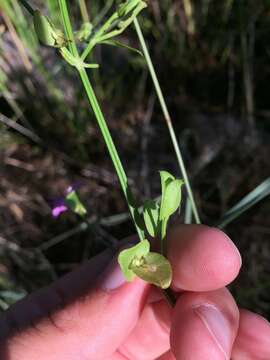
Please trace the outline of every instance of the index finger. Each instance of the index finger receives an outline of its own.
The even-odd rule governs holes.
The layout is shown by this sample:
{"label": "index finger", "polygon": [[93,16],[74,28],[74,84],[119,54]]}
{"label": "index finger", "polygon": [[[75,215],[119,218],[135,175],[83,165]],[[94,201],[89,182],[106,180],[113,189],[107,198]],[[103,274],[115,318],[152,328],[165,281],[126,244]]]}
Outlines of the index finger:
{"label": "index finger", "polygon": [[230,238],[223,232],[216,228],[209,227],[204,225],[181,225],[172,230],[168,236],[168,249],[167,254],[173,269],[173,277],[172,288],[176,291],[182,290],[195,291],[209,291],[218,289],[227,285],[235,279],[239,272],[242,263],[240,253]]}

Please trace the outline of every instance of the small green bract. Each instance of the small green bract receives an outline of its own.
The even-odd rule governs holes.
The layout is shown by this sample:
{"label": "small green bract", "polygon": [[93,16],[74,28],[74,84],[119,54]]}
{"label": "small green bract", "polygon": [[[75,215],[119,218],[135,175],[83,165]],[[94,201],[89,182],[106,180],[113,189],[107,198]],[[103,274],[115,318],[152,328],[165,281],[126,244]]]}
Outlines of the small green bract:
{"label": "small green bract", "polygon": [[90,36],[91,35],[93,30],[93,26],[92,23],[88,22],[84,22],[86,23],[83,23],[80,29],[75,33],[75,37],[80,41],[87,41],[87,40]]}
{"label": "small green bract", "polygon": [[87,210],[86,209],[80,200],[77,194],[73,189],[72,191],[67,194],[65,198],[65,201],[68,207],[75,213],[83,217],[84,216],[87,214]]}
{"label": "small green bract", "polygon": [[40,42],[44,45],[57,48],[60,48],[65,46],[67,42],[62,31],[58,29],[55,28],[49,19],[49,18],[42,14],[39,10],[35,10],[34,13],[33,19],[34,27],[36,34]]}

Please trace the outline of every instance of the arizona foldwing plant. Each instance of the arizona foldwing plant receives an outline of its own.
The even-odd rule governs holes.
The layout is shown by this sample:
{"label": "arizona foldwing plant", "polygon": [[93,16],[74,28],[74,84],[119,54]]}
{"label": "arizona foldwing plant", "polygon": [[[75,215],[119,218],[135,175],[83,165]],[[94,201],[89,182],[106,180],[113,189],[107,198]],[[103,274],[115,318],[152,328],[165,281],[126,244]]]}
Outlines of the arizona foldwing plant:
{"label": "arizona foldwing plant", "polygon": [[[38,39],[42,45],[56,49],[66,62],[77,70],[100,129],[113,163],[139,237],[140,242],[134,246],[120,252],[118,260],[123,273],[128,281],[131,281],[137,276],[150,283],[165,289],[169,287],[172,279],[172,271],[170,263],[166,258],[166,246],[164,246],[169,218],[180,208],[181,198],[181,189],[183,181],[176,178],[167,171],[160,171],[161,185],[161,200],[146,200],[141,211],[135,206],[128,184],[126,175],[101,109],[89,79],[86,68],[97,68],[99,64],[88,63],[87,58],[96,45],[107,45],[126,48],[131,51],[140,52],[116,40],[115,37],[123,33],[133,22],[141,11],[147,6],[143,0],[128,0],[118,6],[111,16],[95,29],[89,22],[84,22],[79,31],[73,31],[70,20],[66,0],[58,0],[64,31],[58,29],[49,18],[42,14],[40,10],[32,8],[25,0],[20,1],[33,17],[34,30]],[[84,216],[86,212],[75,191],[69,191],[66,196],[64,205],[79,215]],[[150,238],[160,239],[160,253],[152,252]],[[79,54],[78,44],[84,49]]]}

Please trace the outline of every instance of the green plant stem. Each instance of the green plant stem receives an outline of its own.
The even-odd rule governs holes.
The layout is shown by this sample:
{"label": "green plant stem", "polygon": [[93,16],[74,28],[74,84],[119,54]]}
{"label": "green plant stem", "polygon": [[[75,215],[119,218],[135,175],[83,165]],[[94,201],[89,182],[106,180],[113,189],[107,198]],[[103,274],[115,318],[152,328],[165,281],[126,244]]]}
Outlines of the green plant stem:
{"label": "green plant stem", "polygon": [[135,27],[142,49],[143,53],[145,57],[147,65],[149,69],[159,102],[166,122],[178,162],[187,190],[188,196],[190,200],[191,205],[194,217],[197,224],[201,223],[190,183],[184,163],[178,143],[175,133],[170,115],[166,104],[165,99],[160,86],[148,49],[138,20],[135,17],[134,22]]}
{"label": "green plant stem", "polygon": [[[104,117],[85,69],[86,68],[80,67],[78,71],[88,98],[90,104],[96,117],[96,119],[107,147],[109,153],[119,179],[120,184],[124,194],[129,207],[130,212],[135,224],[138,235],[141,241],[144,240],[144,234],[142,230],[137,226],[135,219],[135,213],[136,209],[130,204],[128,183],[126,175],[117,151],[111,136]],[[67,38],[70,39],[70,44],[69,44],[72,55],[79,57],[78,51],[75,43],[66,2],[65,0],[59,0],[59,4],[63,22]]]}
{"label": "green plant stem", "polygon": [[137,225],[135,219],[135,211],[134,207],[130,204],[127,177],[124,170],[111,136],[105,120],[92,87],[85,69],[83,68],[79,70],[79,73],[82,81],[90,103],[96,117],[99,127],[101,131],[113,163],[121,186],[128,204],[130,212],[134,221],[140,240],[144,240],[144,235],[141,229]]}
{"label": "green plant stem", "polygon": [[83,21],[85,22],[89,22],[90,20],[86,5],[85,0],[79,0],[79,4],[82,17]]}
{"label": "green plant stem", "polygon": [[34,16],[34,9],[29,5],[27,1],[23,0],[19,0],[29,13],[33,16]]}

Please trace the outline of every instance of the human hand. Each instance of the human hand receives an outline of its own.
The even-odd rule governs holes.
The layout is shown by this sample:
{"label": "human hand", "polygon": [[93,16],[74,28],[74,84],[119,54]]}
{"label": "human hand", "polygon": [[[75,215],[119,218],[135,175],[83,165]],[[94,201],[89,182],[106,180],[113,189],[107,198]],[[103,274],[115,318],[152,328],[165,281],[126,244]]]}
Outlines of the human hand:
{"label": "human hand", "polygon": [[168,236],[168,256],[173,268],[173,279],[172,286],[177,298],[176,306],[172,309],[162,295],[161,291],[138,279],[126,284],[115,258],[110,265],[105,267],[112,255],[111,251],[107,250],[92,259],[76,271],[67,275],[50,286],[27,297],[5,312],[0,320],[0,359],[5,360],[123,360],[149,360],[153,359],[166,360],[219,360],[223,359],[244,360],[270,360],[270,324],[263,318],[246,310],[239,310],[233,298],[225,286],[231,282],[237,275],[241,266],[241,259],[238,251],[229,238],[219,230],[200,225],[182,225],[171,232]]}

